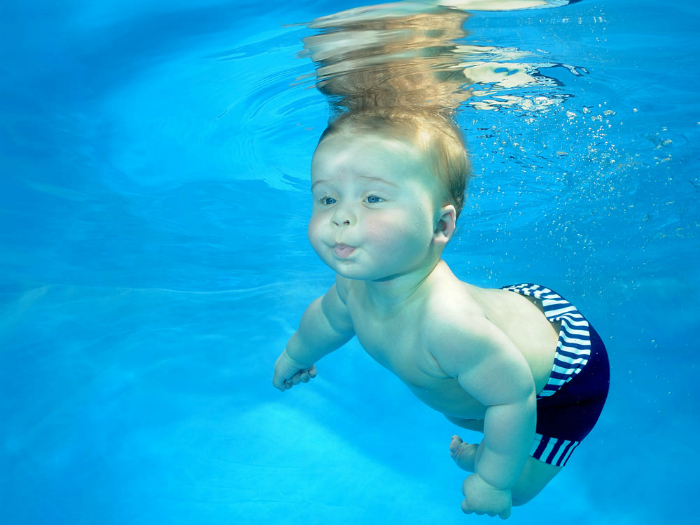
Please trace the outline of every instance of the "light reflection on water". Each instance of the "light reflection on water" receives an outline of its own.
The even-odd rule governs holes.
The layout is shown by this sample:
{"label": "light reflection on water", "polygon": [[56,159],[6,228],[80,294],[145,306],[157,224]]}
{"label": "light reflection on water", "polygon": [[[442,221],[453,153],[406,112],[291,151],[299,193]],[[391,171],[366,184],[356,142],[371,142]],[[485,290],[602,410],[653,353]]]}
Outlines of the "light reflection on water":
{"label": "light reflection on water", "polygon": [[[459,9],[432,6],[421,3],[398,3],[358,8],[319,18],[307,25],[318,33],[304,39],[304,51],[299,55],[315,61],[316,73],[307,75],[324,94],[331,97],[331,103],[344,107],[362,90],[376,97],[391,96],[397,100],[373,101],[375,105],[432,106],[455,109],[462,101],[479,110],[498,109],[503,107],[533,112],[561,102],[568,94],[549,89],[564,82],[541,72],[550,68],[561,68],[575,76],[586,74],[586,68],[546,61],[546,51],[484,45],[470,37],[470,13]],[[490,2],[490,8],[498,7],[499,2]],[[543,2],[519,2],[528,5]],[[512,7],[516,2],[504,2]],[[338,96],[347,100],[333,100]]]}

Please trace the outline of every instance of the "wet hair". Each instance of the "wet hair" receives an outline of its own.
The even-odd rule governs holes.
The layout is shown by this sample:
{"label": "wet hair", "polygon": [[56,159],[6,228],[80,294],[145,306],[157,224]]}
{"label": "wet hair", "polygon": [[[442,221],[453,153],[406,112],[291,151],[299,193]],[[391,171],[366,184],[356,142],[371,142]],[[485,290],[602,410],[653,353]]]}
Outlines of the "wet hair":
{"label": "wet hair", "polygon": [[456,207],[458,217],[463,207],[465,187],[471,174],[467,153],[461,131],[454,120],[454,115],[461,102],[470,97],[470,91],[462,89],[467,81],[457,49],[457,40],[467,35],[462,26],[469,15],[461,10],[417,4],[387,4],[368,8],[359,8],[316,20],[309,26],[322,30],[320,34],[305,39],[306,50],[316,63],[316,88],[327,97],[331,111],[331,119],[319,142],[333,134],[346,133],[377,134],[408,141],[423,154],[444,191],[440,198]]}
{"label": "wet hair", "polygon": [[440,197],[445,204],[449,203],[455,206],[458,218],[463,207],[465,189],[471,174],[470,164],[461,131],[451,117],[433,109],[425,110],[418,108],[386,108],[380,111],[376,108],[370,111],[346,112],[331,121],[319,140],[319,144],[329,136],[341,133],[354,132],[383,135],[406,140],[420,150],[427,160],[433,174],[440,182],[444,192]]}

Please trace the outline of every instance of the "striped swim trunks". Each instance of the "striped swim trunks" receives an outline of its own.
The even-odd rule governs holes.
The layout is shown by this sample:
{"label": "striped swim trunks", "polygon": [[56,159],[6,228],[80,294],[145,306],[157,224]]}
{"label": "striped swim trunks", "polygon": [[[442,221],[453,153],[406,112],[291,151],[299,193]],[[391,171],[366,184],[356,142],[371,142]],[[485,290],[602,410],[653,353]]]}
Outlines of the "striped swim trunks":
{"label": "striped swim trunks", "polygon": [[558,294],[547,288],[536,284],[520,284],[502,287],[503,289],[536,298],[540,301],[547,319],[551,322],[560,322],[561,326],[552,370],[547,383],[537,396],[537,427],[531,454],[535,459],[557,466],[564,466],[575,449],[596,424],[606,400],[609,386],[609,364],[606,350],[601,338],[576,307]]}

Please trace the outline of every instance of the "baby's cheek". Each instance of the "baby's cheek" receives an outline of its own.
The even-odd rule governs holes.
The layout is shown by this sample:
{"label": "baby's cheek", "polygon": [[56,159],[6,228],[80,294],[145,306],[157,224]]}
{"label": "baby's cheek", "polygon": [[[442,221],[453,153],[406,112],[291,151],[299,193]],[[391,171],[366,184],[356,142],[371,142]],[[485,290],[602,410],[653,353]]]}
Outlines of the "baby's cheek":
{"label": "baby's cheek", "polygon": [[358,225],[362,231],[362,235],[366,238],[377,241],[381,241],[385,239],[389,239],[396,234],[397,226],[391,223],[391,221],[379,219],[375,219],[371,221],[366,221]]}
{"label": "baby's cheek", "polygon": [[366,238],[370,238],[376,243],[386,247],[391,247],[400,245],[405,243],[407,239],[412,236],[411,227],[404,222],[406,221],[385,219],[384,220],[374,221],[372,224],[365,227],[365,234]]}
{"label": "baby's cheek", "polygon": [[321,229],[319,225],[318,220],[314,220],[313,216],[309,223],[307,232],[309,240],[312,245],[315,249],[319,243],[320,245],[321,239]]}
{"label": "baby's cheek", "polygon": [[323,223],[323,219],[322,214],[315,212],[311,215],[308,226],[309,235],[311,236],[313,231],[316,235],[320,228]]}

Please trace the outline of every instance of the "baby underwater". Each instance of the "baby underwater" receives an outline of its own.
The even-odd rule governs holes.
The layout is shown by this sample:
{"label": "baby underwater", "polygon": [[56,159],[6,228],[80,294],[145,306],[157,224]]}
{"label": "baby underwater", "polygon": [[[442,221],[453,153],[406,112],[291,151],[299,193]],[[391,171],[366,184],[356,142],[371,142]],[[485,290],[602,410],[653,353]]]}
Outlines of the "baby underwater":
{"label": "baby underwater", "polygon": [[454,233],[470,172],[466,148],[452,115],[471,94],[465,86],[476,85],[464,53],[475,52],[475,60],[481,60],[477,46],[460,46],[469,14],[461,10],[401,2],[354,9],[317,19],[309,25],[320,33],[305,39],[305,52],[316,64],[317,89],[327,96],[335,117],[322,135],[311,162],[313,208],[308,230],[310,242],[321,259],[336,273],[335,284],[307,308],[296,331],[275,363],[273,385],[283,391],[317,376],[315,362],[356,337],[368,354],[400,379],[424,403],[445,415],[452,423],[485,435],[479,444],[467,444],[454,435],[448,449],[458,466],[471,473],[463,482],[463,512],[508,518],[513,505],[522,505],[537,495],[561,470],[573,452],[597,422],[607,395],[610,378],[606,350],[599,336],[576,307],[550,289],[534,283],[485,290],[459,280],[440,256]]}
{"label": "baby underwater", "polygon": [[419,399],[461,427],[485,434],[480,444],[467,444],[454,435],[449,450],[457,465],[471,473],[463,482],[463,512],[509,518],[512,505],[522,505],[534,497],[554,478],[597,421],[607,396],[609,372],[606,350],[598,334],[577,309],[554,291],[539,285],[524,284],[486,290],[458,280],[440,256],[455,231],[470,167],[459,130],[450,119],[437,113],[412,109],[344,113],[328,126],[316,149],[311,168],[313,207],[308,232],[313,249],[336,274],[335,284],[307,308],[298,327],[275,364],[273,385],[282,392],[316,376],[315,362],[355,337],[370,356],[401,379]]}

